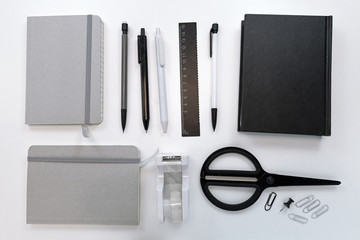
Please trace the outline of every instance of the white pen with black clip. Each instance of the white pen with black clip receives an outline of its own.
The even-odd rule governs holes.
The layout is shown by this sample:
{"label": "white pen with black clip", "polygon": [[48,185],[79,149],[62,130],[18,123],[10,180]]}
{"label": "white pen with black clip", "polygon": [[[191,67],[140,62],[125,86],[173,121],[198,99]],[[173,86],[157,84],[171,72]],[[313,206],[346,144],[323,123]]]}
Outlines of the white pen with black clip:
{"label": "white pen with black clip", "polygon": [[218,94],[217,90],[218,86],[218,23],[213,23],[210,32],[210,55],[212,68],[211,77],[211,110],[212,126],[214,131],[215,131],[217,119],[217,100]]}
{"label": "white pen with black clip", "polygon": [[158,84],[159,97],[160,111],[160,119],[162,128],[164,133],[167,133],[168,123],[167,98],[166,95],[165,70],[165,63],[164,48],[164,44],[163,39],[160,32],[160,28],[157,28],[156,31],[155,41],[156,53],[157,62]]}

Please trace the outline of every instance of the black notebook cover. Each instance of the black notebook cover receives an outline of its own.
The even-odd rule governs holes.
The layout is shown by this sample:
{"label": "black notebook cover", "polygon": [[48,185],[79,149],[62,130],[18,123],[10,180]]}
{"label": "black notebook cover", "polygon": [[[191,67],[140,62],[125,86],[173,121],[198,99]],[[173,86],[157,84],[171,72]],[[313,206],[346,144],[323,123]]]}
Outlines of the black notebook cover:
{"label": "black notebook cover", "polygon": [[331,117],[330,113],[331,99],[331,60],[332,16],[297,16],[275,15],[251,15],[247,14],[242,24],[241,53],[240,82],[238,124],[238,131],[281,133],[331,136]]}

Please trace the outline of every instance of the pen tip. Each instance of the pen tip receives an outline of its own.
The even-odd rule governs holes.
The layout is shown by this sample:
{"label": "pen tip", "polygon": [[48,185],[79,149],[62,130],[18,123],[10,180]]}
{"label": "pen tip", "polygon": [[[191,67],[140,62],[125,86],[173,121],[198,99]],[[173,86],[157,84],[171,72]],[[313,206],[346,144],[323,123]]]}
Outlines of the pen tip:
{"label": "pen tip", "polygon": [[213,130],[215,131],[217,119],[217,108],[212,108],[211,110],[212,124]]}
{"label": "pen tip", "polygon": [[161,124],[163,131],[164,134],[168,133],[167,132],[168,125],[168,121],[162,121]]}

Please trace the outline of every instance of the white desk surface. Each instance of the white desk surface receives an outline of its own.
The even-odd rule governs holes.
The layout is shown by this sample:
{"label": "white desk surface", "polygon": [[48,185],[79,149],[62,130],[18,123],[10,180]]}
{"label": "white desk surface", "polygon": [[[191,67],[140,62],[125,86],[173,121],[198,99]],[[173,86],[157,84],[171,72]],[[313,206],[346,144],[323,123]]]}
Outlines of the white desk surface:
{"label": "white desk surface", "polygon": [[[253,1],[188,1],[155,1],[72,1],[68,0],[44,1],[1,1],[0,5],[0,27],[2,34],[0,41],[0,71],[1,75],[0,102],[1,115],[0,166],[0,239],[87,239],[308,239],[359,239],[360,209],[360,170],[359,148],[360,98],[359,43],[360,3],[356,1]],[[139,226],[26,225],[26,215],[27,149],[34,144],[69,145],[104,144],[135,145],[141,150],[143,158],[149,156],[159,147],[161,152],[184,152],[190,156],[190,216],[187,222],[178,225],[162,224],[157,220],[156,199],[156,169],[154,161],[141,170],[141,222]],[[333,15],[332,94],[332,137],[327,137],[241,133],[237,132],[237,122],[240,52],[240,27],[245,13],[293,14],[306,15]],[[102,124],[90,128],[91,138],[83,138],[79,126],[30,127],[24,124],[25,114],[26,48],[26,16],[75,15],[98,14],[105,24],[105,96],[104,120]],[[260,161],[265,170],[276,173],[342,180],[342,185],[335,187],[290,187],[266,190],[255,205],[243,211],[227,212],[214,207],[203,195],[199,181],[200,169],[207,156],[219,148],[232,145],[245,148],[254,154]],[[178,22],[197,21],[201,137],[181,138],[179,67],[178,52]],[[137,60],[136,40],[141,27],[146,28],[148,41],[151,118],[149,130],[146,135],[141,121],[140,72]],[[162,134],[159,115],[155,46],[155,27],[160,27],[165,41],[169,121],[168,135]],[[212,131],[210,113],[210,81],[211,63],[209,57],[209,31],[213,22],[219,22],[219,112],[216,133]],[[330,206],[330,211],[314,221],[310,217],[306,226],[289,220],[286,214],[292,212],[302,214],[300,210],[294,207],[286,213],[279,213],[282,203],[290,197],[297,200],[311,194]],[[125,133],[121,131],[120,114],[120,48],[121,24],[125,20],[129,25],[129,99],[128,120]],[[263,208],[269,193],[275,190],[278,195],[272,210],[266,213]]]}

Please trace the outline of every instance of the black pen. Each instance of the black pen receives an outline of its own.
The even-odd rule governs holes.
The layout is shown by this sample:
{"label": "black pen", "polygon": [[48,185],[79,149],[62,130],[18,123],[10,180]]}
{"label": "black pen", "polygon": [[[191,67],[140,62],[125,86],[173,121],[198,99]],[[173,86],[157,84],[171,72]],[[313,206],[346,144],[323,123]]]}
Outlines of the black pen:
{"label": "black pen", "polygon": [[125,127],[126,123],[127,107],[127,64],[128,58],[127,60],[128,45],[127,40],[128,42],[128,24],[123,22],[122,27],[122,59],[121,86],[122,86],[121,93],[122,93],[121,98],[121,121],[123,132],[124,132]]}
{"label": "black pen", "polygon": [[142,108],[142,118],[144,127],[147,133],[150,119],[149,103],[148,82],[148,74],[147,53],[147,45],[145,33],[145,29],[141,27],[141,35],[138,35],[138,63],[140,64],[141,76],[141,86]]}

